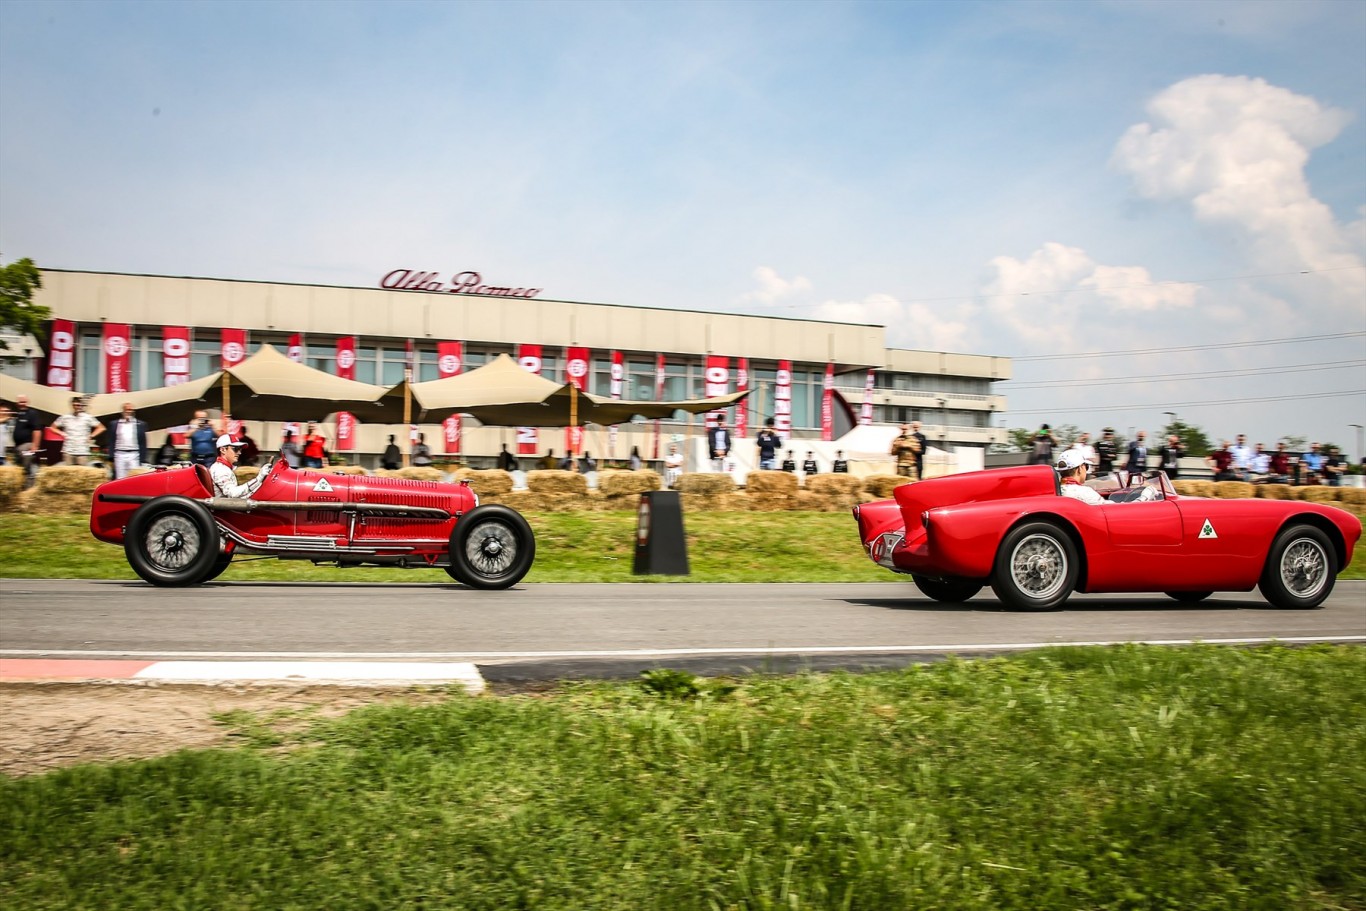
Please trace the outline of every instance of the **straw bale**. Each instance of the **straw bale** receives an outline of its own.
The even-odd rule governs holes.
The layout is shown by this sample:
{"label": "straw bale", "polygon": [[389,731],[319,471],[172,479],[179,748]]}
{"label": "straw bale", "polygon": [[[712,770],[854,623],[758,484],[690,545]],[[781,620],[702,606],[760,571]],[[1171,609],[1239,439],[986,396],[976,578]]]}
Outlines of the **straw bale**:
{"label": "straw bale", "polygon": [[603,470],[598,473],[598,489],[608,496],[629,496],[636,499],[640,493],[662,489],[662,479],[658,472],[646,469],[636,471],[622,470]]}
{"label": "straw bale", "polygon": [[910,479],[896,475],[872,475],[863,479],[865,489],[877,499],[892,499],[894,489],[906,483],[911,483]]}
{"label": "straw bale", "polygon": [[46,492],[36,486],[20,493],[17,497],[20,511],[35,515],[50,516],[80,514],[89,514],[92,502],[92,493]]}
{"label": "straw bale", "polygon": [[768,470],[761,470],[748,473],[746,480],[746,492],[751,496],[757,495],[766,496],[780,495],[786,497],[794,495],[798,487],[798,482],[795,474],[788,472]]}
{"label": "straw bale", "polygon": [[732,491],[714,494],[710,494],[683,492],[680,496],[684,512],[727,512],[746,511],[746,503],[743,495]]}
{"label": "straw bale", "polygon": [[1173,482],[1173,487],[1179,495],[1186,496],[1210,498],[1214,496],[1214,482],[1206,480],[1192,479],[1178,479]]}
{"label": "straw bale", "polygon": [[782,512],[797,508],[797,496],[801,491],[795,490],[789,494],[761,494],[745,493],[744,499],[748,509],[755,512]]}
{"label": "straw bale", "polygon": [[19,508],[18,496],[23,489],[25,480],[23,468],[19,466],[0,466],[0,512],[14,511]]}
{"label": "straw bale", "polygon": [[1255,486],[1249,483],[1238,481],[1220,481],[1214,483],[1214,495],[1219,498],[1226,499],[1240,499],[1253,498],[1255,494]]}
{"label": "straw bale", "polygon": [[438,469],[425,466],[419,467],[410,467],[399,469],[396,476],[404,479],[435,482],[439,482],[443,480],[443,473]]}
{"label": "straw bale", "polygon": [[381,469],[373,470],[371,476],[375,477],[394,478],[402,478],[401,469]]}
{"label": "straw bale", "polygon": [[480,498],[482,503],[486,496],[499,496],[509,493],[513,490],[513,480],[511,474],[501,469],[480,470],[467,468],[462,468],[454,472],[453,478],[456,483],[468,480],[471,488]]}
{"label": "straw bale", "polygon": [[490,497],[486,499],[481,496],[480,503],[495,503],[507,506],[521,513],[540,511],[539,496],[528,490],[515,490],[508,493]]}
{"label": "straw bale", "polygon": [[548,470],[534,470],[528,473],[528,487],[533,493],[544,494],[570,494],[582,496],[587,493],[587,479],[585,475],[565,470],[552,469]]}
{"label": "straw bale", "polygon": [[1327,486],[1305,486],[1298,489],[1300,499],[1307,502],[1322,503],[1335,503],[1339,501],[1339,489]]}
{"label": "straw bale", "polygon": [[1293,490],[1290,486],[1282,484],[1264,484],[1256,486],[1256,494],[1257,498],[1272,500],[1289,500],[1294,499],[1294,495]]}
{"label": "straw bale", "polygon": [[363,466],[357,465],[332,465],[323,470],[327,473],[338,475],[367,475],[368,471]]}
{"label": "straw bale", "polygon": [[686,473],[681,476],[675,486],[680,492],[707,496],[718,496],[735,492],[735,480],[727,473]]}
{"label": "straw bale", "polygon": [[1366,506],[1366,488],[1359,488],[1345,487],[1339,489],[1339,499],[1342,504],[1349,506]]}
{"label": "straw bale", "polygon": [[845,474],[822,474],[806,478],[805,486],[808,490],[828,496],[843,496],[852,497],[864,486],[861,479]]}
{"label": "straw bale", "polygon": [[95,488],[109,479],[109,475],[104,469],[85,466],[51,466],[39,470],[35,489],[50,494],[85,494],[88,501]]}

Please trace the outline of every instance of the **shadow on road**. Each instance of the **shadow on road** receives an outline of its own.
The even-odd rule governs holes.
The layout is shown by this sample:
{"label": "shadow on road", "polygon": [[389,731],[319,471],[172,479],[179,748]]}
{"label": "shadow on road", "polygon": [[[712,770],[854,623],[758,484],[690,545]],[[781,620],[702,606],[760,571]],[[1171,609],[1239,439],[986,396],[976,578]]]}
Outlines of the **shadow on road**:
{"label": "shadow on road", "polygon": [[[998,601],[986,599],[963,602],[938,602],[927,599],[901,598],[866,598],[862,599],[839,599],[844,603],[890,610],[930,612],[972,612],[1012,614],[1047,613],[1057,614],[1068,613],[1126,611],[1198,612],[1245,610],[1273,611],[1280,610],[1261,599],[1220,600],[1210,599],[1197,605],[1184,605],[1167,598],[1144,599],[1140,600],[1104,598],[1080,600],[1076,598],[1069,599],[1062,608],[1052,611],[1035,612],[1010,610]],[[1285,613],[1299,613],[1293,610]]]}

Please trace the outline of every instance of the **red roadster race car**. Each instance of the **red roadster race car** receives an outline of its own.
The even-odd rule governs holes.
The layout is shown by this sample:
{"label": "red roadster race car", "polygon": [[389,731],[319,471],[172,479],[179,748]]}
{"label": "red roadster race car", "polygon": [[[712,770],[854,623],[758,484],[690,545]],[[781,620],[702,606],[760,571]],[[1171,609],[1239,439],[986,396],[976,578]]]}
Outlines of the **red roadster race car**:
{"label": "red roadster race car", "polygon": [[854,509],[864,547],[873,561],[894,572],[909,574],[921,592],[938,601],[965,601],[989,584],[1005,605],[1022,610],[1058,609],[1072,592],[1164,592],[1181,603],[1196,604],[1216,591],[1248,591],[1257,585],[1268,601],[1280,608],[1315,608],[1327,598],[1363,531],[1360,520],[1343,509],[1298,500],[1214,499],[1178,495],[1161,472],[1129,478],[1127,485],[1106,491],[1110,504],[1090,505],[1060,494],[1058,475],[1046,465],[972,472],[904,485],[895,489],[895,499],[863,504]]}
{"label": "red roadster race car", "polygon": [[123,545],[130,565],[143,580],[161,586],[191,585],[215,579],[237,555],[271,556],[344,566],[377,565],[418,568],[439,566],[457,581],[479,589],[505,589],[523,578],[532,565],[536,546],[531,529],[520,513],[501,505],[479,505],[477,495],[466,485],[392,478],[341,475],[294,469],[274,460],[263,470],[261,486],[247,499],[215,497],[208,470],[201,466],[168,469],[105,483],[94,492],[90,525],[96,539]]}

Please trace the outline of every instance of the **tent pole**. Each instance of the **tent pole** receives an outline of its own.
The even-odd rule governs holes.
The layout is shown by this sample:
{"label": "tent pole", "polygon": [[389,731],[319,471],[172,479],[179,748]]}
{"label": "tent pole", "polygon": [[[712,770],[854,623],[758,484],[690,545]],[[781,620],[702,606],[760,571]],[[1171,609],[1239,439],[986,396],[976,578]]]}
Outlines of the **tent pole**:
{"label": "tent pole", "polygon": [[412,372],[410,368],[405,370],[404,397],[404,433],[406,442],[402,449],[403,454],[402,465],[405,469],[410,466],[412,444],[411,423],[411,386]]}
{"label": "tent pole", "polygon": [[571,460],[577,458],[580,433],[578,429],[578,419],[577,386],[570,382],[571,424],[574,430],[570,437],[570,454]]}
{"label": "tent pole", "polygon": [[230,378],[228,373],[225,369],[222,373],[222,412],[220,433],[229,433],[229,418],[231,413],[230,396]]}

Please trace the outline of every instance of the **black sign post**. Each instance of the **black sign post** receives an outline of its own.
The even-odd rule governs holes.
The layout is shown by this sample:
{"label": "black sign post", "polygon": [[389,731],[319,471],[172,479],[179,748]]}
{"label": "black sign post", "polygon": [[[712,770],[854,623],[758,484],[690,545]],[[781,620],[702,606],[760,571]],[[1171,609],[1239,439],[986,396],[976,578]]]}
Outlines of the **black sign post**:
{"label": "black sign post", "polygon": [[647,491],[642,494],[638,508],[638,522],[633,570],[635,574],[689,575],[689,567],[680,496],[677,491]]}

